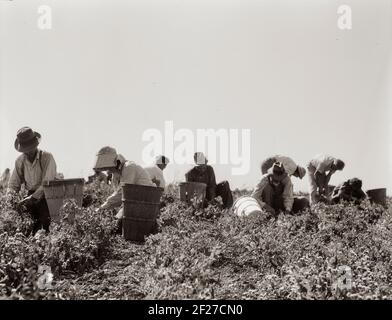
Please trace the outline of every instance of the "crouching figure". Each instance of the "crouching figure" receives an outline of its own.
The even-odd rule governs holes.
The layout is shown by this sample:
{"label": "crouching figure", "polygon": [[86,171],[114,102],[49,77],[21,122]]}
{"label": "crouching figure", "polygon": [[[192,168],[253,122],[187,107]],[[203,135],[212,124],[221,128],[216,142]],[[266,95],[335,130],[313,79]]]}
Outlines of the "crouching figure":
{"label": "crouching figure", "polygon": [[196,166],[186,173],[185,177],[187,182],[195,182],[204,183],[207,185],[206,192],[206,206],[210,202],[212,202],[216,197],[221,196],[223,204],[223,208],[230,208],[233,204],[233,198],[228,181],[223,181],[218,184],[217,185],[214,170],[211,166],[207,164],[208,162],[204,154],[200,152],[196,152],[194,155],[194,159]]}
{"label": "crouching figure", "polygon": [[283,164],[277,161],[272,167],[267,174],[263,175],[261,180],[253,192],[252,195],[259,203],[263,209],[274,216],[278,215],[280,211],[287,213],[296,213],[304,209],[309,206],[309,201],[303,197],[294,197],[293,192],[293,186],[290,178],[284,168]]}
{"label": "crouching figure", "polygon": [[362,181],[357,178],[352,178],[342,183],[335,187],[332,193],[332,198],[331,196],[332,203],[338,203],[342,200],[347,201],[352,201],[357,204],[358,204],[363,200],[367,198],[366,194],[362,189]]}

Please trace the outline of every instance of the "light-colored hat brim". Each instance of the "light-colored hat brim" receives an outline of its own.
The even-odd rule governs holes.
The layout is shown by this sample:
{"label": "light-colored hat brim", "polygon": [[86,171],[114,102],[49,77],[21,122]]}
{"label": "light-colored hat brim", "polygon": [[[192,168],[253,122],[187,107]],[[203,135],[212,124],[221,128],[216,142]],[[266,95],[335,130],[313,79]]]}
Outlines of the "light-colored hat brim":
{"label": "light-colored hat brim", "polygon": [[96,160],[93,169],[98,170],[102,170],[104,169],[116,167],[117,163],[116,162],[117,155],[115,154],[102,154],[96,156]]}

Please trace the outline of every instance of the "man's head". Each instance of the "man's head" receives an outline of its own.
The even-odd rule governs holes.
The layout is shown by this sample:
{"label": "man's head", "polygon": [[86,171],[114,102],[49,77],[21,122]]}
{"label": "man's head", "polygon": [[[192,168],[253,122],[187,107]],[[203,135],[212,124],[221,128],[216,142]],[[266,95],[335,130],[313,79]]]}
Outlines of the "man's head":
{"label": "man's head", "polygon": [[169,159],[163,155],[161,155],[156,157],[156,165],[163,171],[167,166],[169,162]]}
{"label": "man's head", "polygon": [[196,152],[195,154],[194,152],[194,160],[195,164],[200,165],[207,165],[208,161],[204,154],[205,153],[200,152]]}
{"label": "man's head", "polygon": [[354,190],[358,190],[362,188],[362,181],[360,179],[356,178],[353,178],[349,180],[349,184]]}
{"label": "man's head", "polygon": [[96,172],[103,171],[107,171],[113,173],[113,172],[117,172],[121,164],[125,162],[125,160],[123,156],[117,153],[116,149],[107,145],[99,150],[96,156],[96,159],[95,164],[93,170]]}
{"label": "man's head", "polygon": [[344,169],[345,165],[345,164],[342,160],[338,159],[335,159],[333,163],[332,167],[334,170],[338,170],[340,171]]}
{"label": "man's head", "polygon": [[271,181],[273,184],[278,185],[287,175],[284,168],[283,164],[280,162],[275,162],[272,167],[270,171],[271,173],[270,175]]}
{"label": "man's head", "polygon": [[27,155],[29,157],[31,157],[35,155],[37,151],[41,138],[41,135],[37,132],[33,131],[30,127],[22,127],[22,128],[18,130],[15,142],[14,141],[14,146],[16,150]]}
{"label": "man's head", "polygon": [[301,179],[303,179],[303,178],[306,174],[306,169],[300,166],[297,166],[297,168],[293,175],[293,176],[297,177]]}

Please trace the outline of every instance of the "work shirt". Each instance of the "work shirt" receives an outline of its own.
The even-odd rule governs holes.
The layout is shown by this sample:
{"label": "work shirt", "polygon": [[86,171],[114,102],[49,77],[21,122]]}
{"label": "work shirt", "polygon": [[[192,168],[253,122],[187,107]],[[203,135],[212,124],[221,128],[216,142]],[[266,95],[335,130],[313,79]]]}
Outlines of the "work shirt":
{"label": "work shirt", "polygon": [[165,188],[165,181],[163,173],[163,170],[161,169],[156,165],[154,166],[146,167],[145,169],[149,175],[152,181],[153,180],[159,180],[159,184],[156,186],[163,188]]}
{"label": "work shirt", "polygon": [[28,191],[34,191],[32,198],[41,199],[44,195],[43,184],[45,181],[54,180],[56,176],[56,163],[51,153],[39,150],[32,164],[24,153],[15,160],[15,166],[8,184],[8,189],[19,192],[23,183]]}
{"label": "work shirt", "polygon": [[[280,182],[280,183],[283,187],[282,197],[283,199],[283,203],[285,210],[290,211],[292,210],[293,202],[294,204],[293,186],[291,180],[286,173]],[[272,174],[270,173],[263,175],[263,176],[261,180],[256,187],[251,196],[260,201],[263,202],[262,194],[263,194],[264,189],[268,184],[272,184],[271,179]]]}
{"label": "work shirt", "polygon": [[280,162],[282,163],[286,173],[290,176],[294,174],[297,169],[297,165],[298,166],[294,161],[294,160],[289,157],[280,155],[276,155],[271,158],[275,159],[275,162]]}
{"label": "work shirt", "polygon": [[130,161],[125,161],[120,167],[120,173],[114,173],[113,175],[112,182],[115,187],[114,193],[110,196],[108,198],[101,208],[104,209],[109,209],[121,206],[122,202],[122,188],[125,184],[129,184],[149,186],[156,186],[152,181],[147,171],[140,166],[135,163]]}
{"label": "work shirt", "polygon": [[319,172],[323,174],[324,174],[328,171],[332,171],[332,166],[336,158],[332,157],[332,156],[320,154],[313,158],[308,164],[308,170],[312,173]]}
{"label": "work shirt", "polygon": [[204,183],[207,185],[206,190],[206,198],[209,202],[210,201],[214,199],[216,195],[216,181],[214,172],[213,168],[209,165],[198,165],[196,166],[186,173],[185,178],[186,178],[186,182],[195,182]]}

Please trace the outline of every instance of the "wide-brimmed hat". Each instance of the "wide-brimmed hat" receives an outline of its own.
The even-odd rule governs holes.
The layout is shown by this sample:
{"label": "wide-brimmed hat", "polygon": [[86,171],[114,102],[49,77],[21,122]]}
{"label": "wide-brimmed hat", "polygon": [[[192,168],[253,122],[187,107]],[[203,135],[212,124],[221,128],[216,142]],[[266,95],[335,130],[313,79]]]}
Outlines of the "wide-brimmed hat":
{"label": "wide-brimmed hat", "polygon": [[29,152],[35,149],[39,144],[41,139],[41,135],[37,132],[33,131],[30,127],[24,127],[18,130],[16,139],[14,143],[15,149],[20,152],[23,153]]}
{"label": "wide-brimmed hat", "polygon": [[105,146],[99,150],[96,156],[96,160],[93,169],[99,171],[107,170],[108,168],[112,168],[117,167],[117,160],[124,164],[125,160],[125,159],[122,155],[118,154],[115,148],[107,146]]}

